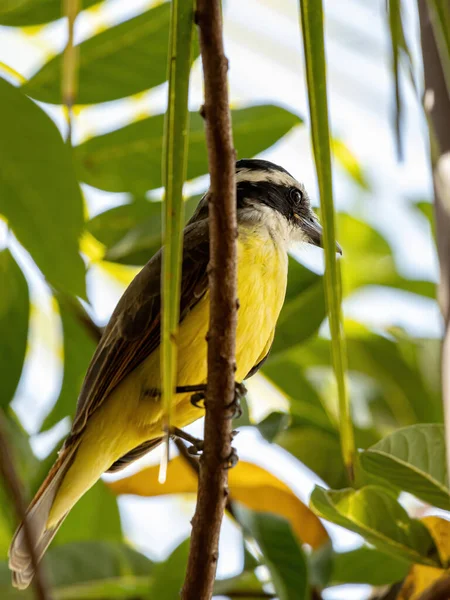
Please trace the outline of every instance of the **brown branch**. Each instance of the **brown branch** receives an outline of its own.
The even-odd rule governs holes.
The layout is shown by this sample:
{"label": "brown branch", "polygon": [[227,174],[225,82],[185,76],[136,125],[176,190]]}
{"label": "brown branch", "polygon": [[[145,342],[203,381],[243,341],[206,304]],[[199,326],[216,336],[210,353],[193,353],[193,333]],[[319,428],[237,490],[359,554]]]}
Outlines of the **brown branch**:
{"label": "brown branch", "polygon": [[23,529],[26,542],[35,574],[33,581],[33,585],[35,590],[35,597],[39,600],[50,600],[50,597],[43,573],[42,566],[40,565],[35,552],[35,541],[33,532],[29,526],[28,520],[25,518],[26,512],[26,506],[23,497],[21,482],[15,470],[13,456],[10,450],[7,438],[7,429],[3,412],[0,410],[0,474],[10,496],[12,502],[19,522],[22,522]]}
{"label": "brown branch", "polygon": [[208,382],[204,437],[204,450],[200,463],[199,486],[196,510],[194,515],[187,572],[182,594],[182,600],[211,600],[218,558],[218,546],[221,524],[228,494],[228,479],[226,467],[232,451],[232,420],[228,418],[227,406],[233,403],[235,391],[235,338],[237,314],[236,279],[236,239],[237,235],[236,214],[235,156],[233,146],[227,84],[228,63],[223,50],[221,0],[197,0],[196,20],[198,25],[205,84],[205,103],[203,111],[206,121],[206,137],[211,181],[209,199],[210,252],[209,279],[210,303],[210,319],[208,339]]}
{"label": "brown branch", "polygon": [[[187,447],[183,441],[179,438],[175,438],[174,441],[179,453],[198,477],[200,470],[199,460],[190,454]],[[232,496],[228,493],[225,507],[228,514],[237,521],[236,516],[234,511],[233,502]]]}
{"label": "brown branch", "polygon": [[440,578],[436,581],[421,594],[418,598],[418,600],[450,600],[450,577],[446,574]]}
{"label": "brown branch", "polygon": [[450,468],[450,207],[450,166],[449,162],[450,142],[450,99],[431,21],[427,0],[418,0],[425,81],[425,109],[429,118],[430,141],[434,188],[437,247],[440,265],[439,302],[445,325],[445,331],[441,363],[442,367],[443,397],[446,426],[447,458],[447,464]]}

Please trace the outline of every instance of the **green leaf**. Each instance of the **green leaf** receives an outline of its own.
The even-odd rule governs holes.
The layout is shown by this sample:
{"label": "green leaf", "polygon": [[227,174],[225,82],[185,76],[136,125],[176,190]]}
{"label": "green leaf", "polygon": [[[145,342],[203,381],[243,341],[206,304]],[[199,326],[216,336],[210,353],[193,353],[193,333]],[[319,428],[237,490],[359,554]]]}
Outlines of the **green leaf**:
{"label": "green leaf", "polygon": [[[50,22],[63,17],[63,5],[61,0],[7,0],[0,3],[0,25],[15,26],[19,27],[39,25]],[[99,0],[83,0],[82,6],[83,10],[99,2]]]}
{"label": "green leaf", "polygon": [[86,312],[77,300],[58,293],[57,297],[63,327],[64,369],[62,385],[57,401],[45,418],[41,426],[41,431],[49,429],[66,417],[74,414],[77,399],[88,367],[99,339],[80,321]]}
{"label": "green leaf", "polygon": [[173,600],[180,597],[180,592],[184,581],[189,552],[190,539],[187,539],[180,544],[170,555],[167,560],[154,566],[152,582],[148,594],[148,598],[152,598],[160,600]]}
{"label": "green leaf", "polygon": [[392,556],[373,548],[363,546],[357,549],[342,553],[335,553],[333,557],[333,568],[331,580],[333,585],[352,584],[366,584],[374,586],[378,586],[391,585],[396,582],[403,580],[406,576],[409,570],[411,563]]}
{"label": "green leaf", "polygon": [[[109,598],[131,599],[144,596],[149,588],[153,563],[147,558],[121,542],[113,542],[97,541],[95,542],[81,542],[68,544],[54,548],[50,548],[44,559],[45,568],[55,600],[80,600]],[[7,600],[11,598],[33,598],[35,594],[21,591],[17,597],[10,585],[10,573],[5,562],[0,567],[0,592],[2,599]]]}
{"label": "green leaf", "polygon": [[2,341],[0,348],[0,379],[1,383],[0,394],[0,407],[5,408],[13,398],[21,376],[27,345],[29,314],[30,310],[28,286],[25,277],[9,251],[5,249],[0,252],[0,287],[2,291],[0,295],[0,329]]}
{"label": "green leaf", "polygon": [[405,510],[397,501],[394,496],[378,486],[370,485],[357,490],[349,489],[336,491],[315,487],[311,497],[311,507],[317,515],[345,528],[360,534],[370,543],[380,550],[407,561],[432,566],[440,566],[436,548],[430,534],[426,528],[420,521],[410,518]]}
{"label": "green leaf", "polygon": [[304,367],[284,354],[280,355],[276,355],[272,350],[267,361],[263,366],[262,370],[263,374],[283,392],[289,399],[292,413],[296,412],[298,408],[302,413],[305,407],[313,407],[326,416],[319,394],[315,387],[311,384],[305,376]]}
{"label": "green leaf", "polygon": [[351,178],[359,187],[366,191],[371,190],[365,173],[361,165],[355,155],[341,139],[334,137],[331,141],[331,147],[334,158],[339,165]]}
{"label": "green leaf", "polygon": [[[27,498],[31,497],[30,482],[31,478],[38,468],[39,462],[31,449],[29,441],[29,437],[11,410],[7,410],[2,419],[8,443],[17,473],[23,485],[24,496]],[[17,526],[17,515],[14,509],[9,491],[5,486],[4,481],[0,479],[0,559],[6,558],[8,549],[13,533]]]}
{"label": "green leaf", "polygon": [[289,263],[289,276],[285,302],[279,317],[274,340],[271,350],[271,357],[295,345],[300,344],[317,332],[326,315],[325,300],[323,282],[323,277],[314,273],[299,263],[291,257]]}
{"label": "green leaf", "polygon": [[161,344],[163,427],[167,432],[166,436],[167,452],[172,418],[172,398],[175,394],[177,371],[177,343],[180,314],[181,272],[182,264],[184,213],[183,190],[187,169],[188,129],[188,101],[190,66],[192,58],[194,25],[194,0],[172,0],[171,7],[169,52],[168,68],[169,76],[168,108],[165,121],[163,163],[163,180],[165,192],[163,210],[163,227],[164,249],[162,257],[161,287],[162,291]]}
{"label": "green leaf", "polygon": [[[404,340],[401,344],[385,337],[364,331],[347,339],[350,372],[355,372],[368,376],[375,392],[380,391],[386,409],[391,413],[394,423],[402,426],[414,424],[418,421],[425,422],[442,422],[442,407],[439,390],[432,390],[424,374],[434,368],[422,356],[422,344],[429,356],[436,356],[436,353],[432,353],[427,340]],[[288,352],[281,358],[290,360],[298,365],[299,369],[330,365],[329,344],[327,340],[318,338]],[[269,363],[274,370],[279,359],[275,356]],[[367,406],[371,411],[371,403]]]}
{"label": "green leaf", "polygon": [[[162,245],[161,218],[162,206],[161,202],[138,199],[131,203],[119,206],[99,214],[86,224],[87,230],[106,246],[104,260],[133,265],[144,265]],[[184,216],[186,221],[191,217],[195,210],[201,197],[201,195],[186,199],[184,206]]]}
{"label": "green leaf", "polygon": [[431,229],[434,241],[436,241],[436,227],[434,210],[433,203],[429,201],[418,201],[411,205],[424,216],[427,221]]}
{"label": "green leaf", "polygon": [[436,297],[436,286],[434,282],[408,279],[398,273],[392,250],[385,238],[367,223],[345,213],[339,213],[338,218],[338,227],[342,241],[345,247],[345,263],[343,267],[343,287],[347,295],[361,287],[369,285],[378,285],[387,286],[432,298]]}
{"label": "green leaf", "polygon": [[[79,82],[76,102],[79,104],[91,104],[110,101],[138,93],[163,83],[167,78],[167,66],[170,13],[170,3],[166,2],[152,8],[144,13],[108,29],[86,40],[77,46],[79,54]],[[56,104],[61,104],[60,82],[63,54],[61,53],[44,65],[22,88],[25,93],[40,101]]]}
{"label": "green leaf", "polygon": [[[118,192],[128,191],[139,195],[151,189],[162,187],[161,162],[163,139],[164,115],[160,114],[138,121],[104,135],[92,138],[75,148],[75,158],[78,164],[79,175],[82,180],[95,187],[109,191]],[[232,111],[234,144],[239,157],[250,157],[267,149],[295,126],[302,122],[299,117],[282,108],[270,104],[239,109]],[[209,173],[208,167],[203,120],[199,114],[191,112],[188,155],[187,180]]]}
{"label": "green leaf", "polygon": [[446,465],[445,436],[444,426],[439,424],[420,424],[398,430],[389,435],[361,454],[362,465],[367,472],[387,480],[393,485],[416,496],[430,504],[450,511],[450,491]]}
{"label": "green leaf", "polygon": [[213,597],[220,596],[242,597],[244,599],[248,596],[254,599],[257,599],[259,593],[261,600],[265,600],[266,596],[261,582],[253,572],[244,571],[244,572],[237,576],[225,579],[215,579]]}
{"label": "green leaf", "polygon": [[341,279],[339,266],[336,259],[336,238],[335,215],[333,199],[331,159],[329,129],[324,38],[323,26],[324,22],[322,0],[301,0],[300,5],[309,105],[311,124],[312,143],[319,189],[322,220],[325,261],[325,292],[331,335],[331,348],[334,371],[336,379],[339,405],[342,453],[350,481],[354,479],[356,452],[347,385],[347,359],[344,332],[342,322],[341,293]]}
{"label": "green leaf", "polygon": [[328,485],[335,488],[344,487],[346,483],[346,477],[345,468],[340,450],[340,444],[338,435],[315,427],[307,426],[301,427],[293,427],[282,433],[275,440],[277,444],[286,450],[315,473]]}
{"label": "green leaf", "polygon": [[309,593],[308,574],[306,558],[287,521],[271,513],[263,513],[251,511],[238,503],[235,508],[238,520],[246,532],[255,539],[263,555],[264,562],[269,570],[279,600],[307,600]]}
{"label": "green leaf", "polygon": [[281,432],[286,429],[290,419],[288,413],[279,412],[275,411],[270,413],[264,420],[259,423],[257,427],[262,436],[269,442],[273,442],[276,436]]}
{"label": "green leaf", "polygon": [[309,573],[311,586],[316,587],[323,588],[327,586],[330,580],[332,574],[334,558],[333,548],[331,541],[328,541],[320,546],[320,547],[312,551],[308,556],[308,571]]}
{"label": "green leaf", "polygon": [[53,122],[39,107],[8,82],[0,78],[0,192],[0,212],[5,216],[18,240],[28,251],[51,285],[81,296],[85,297],[85,271],[84,264],[78,252],[78,243],[83,229],[83,210],[81,193],[73,168],[70,153]]}
{"label": "green leaf", "polygon": [[76,503],[61,527],[55,538],[54,546],[75,542],[95,540],[122,541],[121,525],[117,500],[101,479]]}
{"label": "green leaf", "polygon": [[[157,202],[151,203],[153,216],[148,216],[143,219],[132,229],[125,233],[124,237],[111,247],[107,251],[104,256],[105,260],[130,265],[143,265],[161,248],[162,244],[161,215],[161,203]],[[194,212],[201,196],[196,196],[186,200],[184,204],[184,221],[187,222]]]}

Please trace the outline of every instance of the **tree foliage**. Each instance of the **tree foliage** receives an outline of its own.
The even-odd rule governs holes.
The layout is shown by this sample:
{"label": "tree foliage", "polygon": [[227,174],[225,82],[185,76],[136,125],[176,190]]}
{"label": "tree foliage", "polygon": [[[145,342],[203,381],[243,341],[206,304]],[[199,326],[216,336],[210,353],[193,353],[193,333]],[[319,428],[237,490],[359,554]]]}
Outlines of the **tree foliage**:
{"label": "tree foliage", "polygon": [[[253,463],[242,462],[230,474],[230,514],[245,536],[246,558],[240,575],[216,582],[215,594],[234,597],[276,597],[282,600],[310,598],[311,592],[346,583],[389,585],[407,578],[398,598],[415,599],[449,567],[449,525],[445,519],[420,519],[406,510],[399,494],[406,492],[429,505],[450,511],[450,489],[445,450],[438,339],[416,339],[399,330],[374,331],[359,323],[345,321],[346,343],[340,321],[340,302],[373,285],[434,300],[434,282],[406,277],[399,271],[393,249],[380,232],[354,214],[335,213],[332,201],[330,153],[355,185],[369,193],[371,187],[358,160],[339,138],[329,138],[321,13],[313,14],[321,2],[302,1],[302,11],[311,119],[328,255],[326,278],[290,256],[288,290],[270,355],[262,369],[262,376],[278,390],[289,408],[273,411],[258,423],[251,417],[244,423],[312,471],[328,488],[316,486],[308,508],[280,478]],[[163,186],[164,114],[145,116],[106,133],[96,133],[71,149],[40,103],[61,104],[61,53],[39,67],[32,77],[19,86],[5,75],[0,76],[0,216],[9,230],[8,244],[0,253],[0,405],[7,416],[8,437],[26,493],[31,496],[46,473],[56,447],[45,461],[37,459],[12,404],[27,366],[29,343],[45,343],[30,326],[34,307],[21,257],[28,253],[53,299],[54,320],[60,320],[62,374],[56,400],[39,423],[42,433],[70,418],[101,328],[92,318],[85,278],[97,269],[116,276],[125,273],[126,280],[160,248],[162,236],[162,207],[157,191]],[[158,565],[130,546],[123,536],[117,498],[129,494],[147,497],[196,494],[197,476],[181,456],[169,463],[167,484],[158,485],[156,466],[111,483],[98,482],[75,507],[57,536],[45,562],[55,599],[111,598],[174,599],[183,582],[189,542],[185,540]],[[170,14],[170,3],[162,3],[124,22],[97,33],[79,44],[79,90],[76,102],[85,106],[126,98],[167,82]],[[306,127],[303,118],[281,106],[270,104],[232,107],[234,143],[239,158],[260,155],[298,127]],[[390,33],[395,101],[395,130],[400,153],[402,100],[399,73],[405,67],[409,77],[414,72],[402,24],[401,1],[389,2],[386,25]],[[170,134],[182,141],[188,119],[186,176],[188,181],[207,175],[208,167],[202,117],[194,111],[181,115]],[[0,25],[14,27],[45,24],[61,17],[61,1],[26,0],[0,6]],[[6,558],[8,545],[16,524],[3,484],[0,488],[0,593],[4,600],[33,597],[32,590],[20,594],[10,587]],[[126,192],[127,200],[92,217],[82,197],[84,183],[104,192]],[[360,549],[338,553],[319,517],[363,536],[365,543]],[[433,12],[439,26],[441,61],[448,81],[450,27],[445,13]],[[335,228],[346,256],[338,264],[333,260]],[[187,96],[189,60],[175,87]],[[184,219],[191,217],[200,196],[184,199]],[[415,208],[433,224],[429,203],[418,203]],[[333,351],[322,326],[329,316]],[[260,578],[259,565],[268,567],[269,585]],[[359,411],[369,416],[365,423],[351,417]],[[181,195],[183,169],[176,174]],[[193,46],[194,65],[199,53],[196,41]],[[354,467],[357,479],[347,476]],[[84,10],[96,2],[85,2]]]}

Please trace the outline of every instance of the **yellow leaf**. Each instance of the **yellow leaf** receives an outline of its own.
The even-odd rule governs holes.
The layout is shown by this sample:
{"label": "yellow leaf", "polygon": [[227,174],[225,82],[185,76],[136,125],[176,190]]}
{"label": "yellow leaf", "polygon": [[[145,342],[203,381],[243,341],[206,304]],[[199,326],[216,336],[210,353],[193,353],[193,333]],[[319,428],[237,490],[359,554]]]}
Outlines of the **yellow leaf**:
{"label": "yellow leaf", "polygon": [[397,600],[418,600],[424,591],[443,575],[444,570],[432,567],[428,567],[420,565],[413,565],[410,570],[404,582],[397,598]]}
{"label": "yellow leaf", "polygon": [[[446,571],[442,569],[413,564],[405,580],[401,589],[397,600],[418,600],[424,591],[432,585],[435,581],[443,576]],[[443,565],[448,565],[450,562],[450,522],[439,517],[433,516],[429,516],[421,519],[429,531],[438,549],[440,560]]]}
{"label": "yellow leaf", "polygon": [[[278,514],[289,521],[293,530],[301,541],[308,544],[313,548],[317,548],[330,539],[326,530],[318,518],[293,492],[289,487],[273,475],[257,465],[248,462],[240,461],[236,467],[229,472],[229,485],[231,498],[242,503],[253,510]],[[197,475],[182,457],[178,456],[170,462],[166,481],[163,485],[158,482],[159,465],[155,465],[123,479],[108,483],[111,490],[116,494],[130,494],[149,497],[171,494],[178,494],[197,493]]]}
{"label": "yellow leaf", "polygon": [[450,522],[447,520],[440,517],[433,516],[429,516],[421,519],[429,531],[438,549],[440,561],[441,561],[442,565],[447,566],[450,564]]}

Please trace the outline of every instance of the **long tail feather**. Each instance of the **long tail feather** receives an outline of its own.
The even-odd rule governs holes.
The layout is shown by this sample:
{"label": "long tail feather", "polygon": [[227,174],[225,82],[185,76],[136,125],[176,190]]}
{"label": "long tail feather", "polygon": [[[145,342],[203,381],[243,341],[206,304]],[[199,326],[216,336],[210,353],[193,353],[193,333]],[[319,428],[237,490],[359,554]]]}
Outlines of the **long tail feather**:
{"label": "long tail feather", "polygon": [[[56,534],[66,515],[62,517],[58,523],[50,528],[47,528],[48,517],[56,494],[69,467],[71,466],[78,444],[76,443],[62,451],[59,457],[27,510],[26,519],[35,540],[35,554],[38,562],[42,557],[48,546]],[[24,531],[23,524],[20,524],[14,536],[9,551],[9,566],[12,572],[12,584],[19,589],[25,589],[30,583],[34,575],[32,561]]]}

